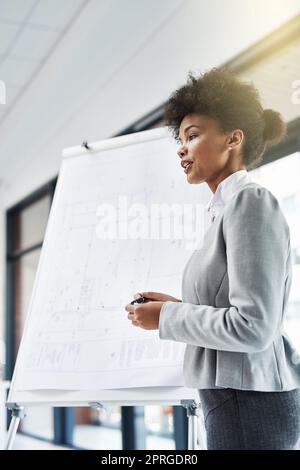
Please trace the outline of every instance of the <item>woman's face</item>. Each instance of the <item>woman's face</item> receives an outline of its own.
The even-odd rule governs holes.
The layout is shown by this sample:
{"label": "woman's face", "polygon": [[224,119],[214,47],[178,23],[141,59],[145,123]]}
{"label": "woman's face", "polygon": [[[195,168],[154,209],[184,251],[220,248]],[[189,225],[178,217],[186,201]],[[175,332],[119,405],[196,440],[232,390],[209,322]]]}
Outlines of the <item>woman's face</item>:
{"label": "woman's face", "polygon": [[219,128],[218,123],[215,119],[199,114],[191,114],[184,117],[180,125],[179,132],[180,147],[177,153],[181,159],[181,165],[184,166],[189,162],[191,162],[185,170],[187,177],[188,183],[199,183],[206,182],[214,193],[218,183],[231,174],[239,169],[245,168],[237,157],[231,150],[230,145],[232,132],[222,133]]}

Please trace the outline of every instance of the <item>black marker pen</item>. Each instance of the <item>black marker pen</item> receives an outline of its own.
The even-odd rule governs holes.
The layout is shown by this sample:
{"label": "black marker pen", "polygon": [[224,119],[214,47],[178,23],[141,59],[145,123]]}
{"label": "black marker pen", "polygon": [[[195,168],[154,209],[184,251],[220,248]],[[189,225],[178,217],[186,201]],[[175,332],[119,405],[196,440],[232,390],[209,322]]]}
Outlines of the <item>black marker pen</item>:
{"label": "black marker pen", "polygon": [[140,297],[140,298],[135,299],[129,303],[132,304],[132,305],[136,303],[144,303],[146,302],[144,297]]}

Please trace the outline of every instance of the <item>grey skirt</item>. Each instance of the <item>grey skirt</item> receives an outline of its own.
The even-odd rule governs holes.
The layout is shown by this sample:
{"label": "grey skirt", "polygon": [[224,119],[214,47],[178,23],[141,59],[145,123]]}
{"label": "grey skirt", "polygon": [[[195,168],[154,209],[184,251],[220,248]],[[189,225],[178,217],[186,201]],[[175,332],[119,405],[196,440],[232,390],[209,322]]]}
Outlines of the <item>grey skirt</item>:
{"label": "grey skirt", "polygon": [[199,391],[204,417],[208,450],[278,450],[297,449],[300,433],[300,389],[278,392],[246,391],[226,388],[228,389],[203,389]]}

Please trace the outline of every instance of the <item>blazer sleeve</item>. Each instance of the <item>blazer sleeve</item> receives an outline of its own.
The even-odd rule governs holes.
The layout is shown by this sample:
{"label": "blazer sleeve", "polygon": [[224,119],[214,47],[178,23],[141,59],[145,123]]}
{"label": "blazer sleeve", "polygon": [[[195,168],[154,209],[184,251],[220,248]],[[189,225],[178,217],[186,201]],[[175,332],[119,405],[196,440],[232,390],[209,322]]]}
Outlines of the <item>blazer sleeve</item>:
{"label": "blazer sleeve", "polygon": [[266,349],[272,342],[281,322],[286,276],[286,264],[289,241],[289,229],[276,198],[265,187],[243,188],[223,212],[223,234],[226,248],[227,268],[229,283],[229,307],[219,308],[208,305],[197,305],[184,302],[180,303],[168,301],[162,305],[159,323],[159,337],[201,347],[219,350],[238,352],[256,352]]}

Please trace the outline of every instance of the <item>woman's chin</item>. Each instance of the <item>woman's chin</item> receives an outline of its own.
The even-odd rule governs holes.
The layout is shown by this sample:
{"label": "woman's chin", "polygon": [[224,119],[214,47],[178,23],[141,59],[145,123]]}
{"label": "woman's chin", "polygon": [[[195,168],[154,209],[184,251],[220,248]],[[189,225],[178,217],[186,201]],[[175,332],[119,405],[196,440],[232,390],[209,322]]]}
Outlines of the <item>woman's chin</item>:
{"label": "woman's chin", "polygon": [[187,174],[187,182],[191,184],[194,184],[199,182],[199,178],[196,178],[194,174],[193,176],[192,172],[191,174]]}

